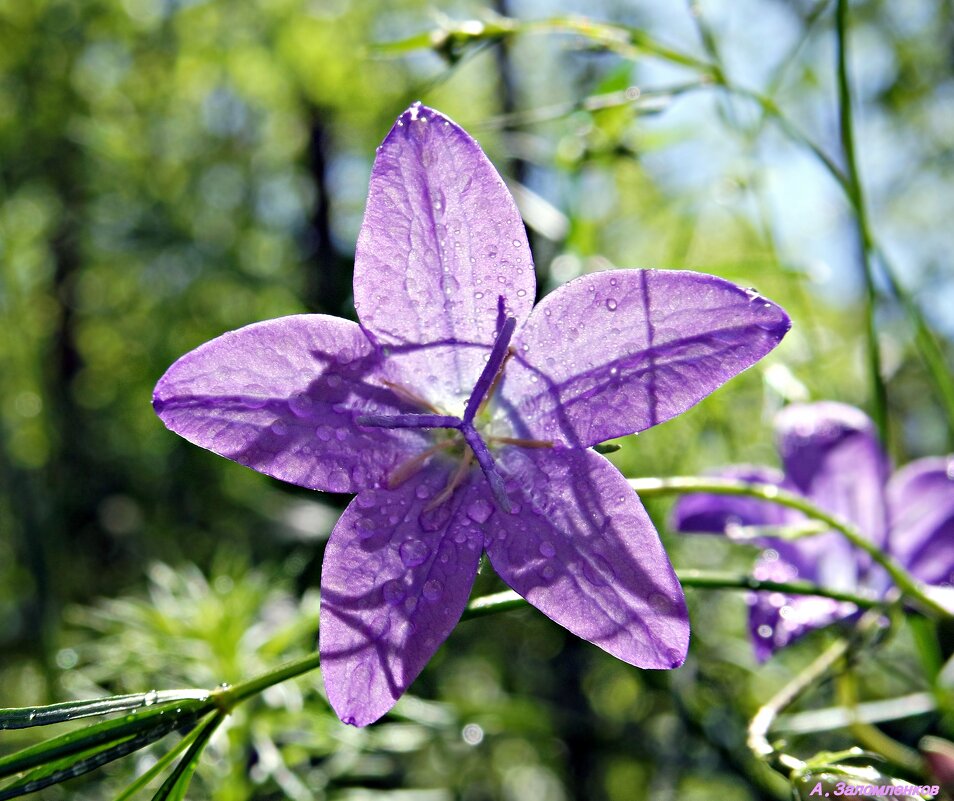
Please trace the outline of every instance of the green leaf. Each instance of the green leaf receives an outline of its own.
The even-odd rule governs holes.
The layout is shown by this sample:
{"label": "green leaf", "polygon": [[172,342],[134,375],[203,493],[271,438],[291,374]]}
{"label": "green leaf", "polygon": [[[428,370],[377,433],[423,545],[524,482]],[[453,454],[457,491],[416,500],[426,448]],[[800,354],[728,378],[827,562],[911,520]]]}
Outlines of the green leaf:
{"label": "green leaf", "polygon": [[601,454],[607,454],[619,451],[622,447],[622,445],[618,443],[601,443],[593,446],[593,450]]}
{"label": "green leaf", "polygon": [[84,753],[101,745],[117,744],[127,738],[146,733],[156,739],[177,728],[193,725],[215,705],[212,700],[188,700],[178,703],[147,707],[117,719],[106,721],[55,737],[0,759],[0,779],[35,767],[48,764],[62,758]]}
{"label": "green leaf", "polygon": [[198,764],[201,754],[215,730],[227,714],[221,711],[203,723],[198,734],[186,753],[166,780],[153,797],[153,801],[184,801],[187,789]]}
{"label": "green leaf", "polygon": [[167,769],[182,752],[189,748],[196,739],[202,732],[206,723],[194,728],[168,751],[150,768],[118,795],[114,801],[127,801]]}
{"label": "green leaf", "polygon": [[146,693],[113,696],[105,698],[80,701],[73,701],[38,707],[0,709],[0,730],[26,728],[54,724],[81,718],[128,711],[160,704],[191,700],[205,701],[211,696],[207,690],[195,689],[186,690],[154,691]]}
{"label": "green leaf", "polygon": [[0,801],[4,801],[32,793],[47,787],[87,773],[108,763],[124,757],[160,739],[170,733],[175,727],[174,721],[164,719],[161,724],[118,741],[113,741],[45,763],[18,780],[0,789]]}

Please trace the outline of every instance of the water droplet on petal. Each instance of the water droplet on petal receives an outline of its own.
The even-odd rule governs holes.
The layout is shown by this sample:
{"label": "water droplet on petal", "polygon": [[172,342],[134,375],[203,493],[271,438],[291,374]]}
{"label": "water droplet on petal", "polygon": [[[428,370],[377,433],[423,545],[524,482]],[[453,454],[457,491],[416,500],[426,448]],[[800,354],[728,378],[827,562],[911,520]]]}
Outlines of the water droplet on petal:
{"label": "water droplet on petal", "polygon": [[539,545],[539,551],[541,555],[547,558],[550,558],[556,555],[556,550],[552,543],[546,541],[542,541]]}
{"label": "water droplet on petal", "polygon": [[288,401],[288,405],[293,414],[302,418],[310,416],[313,412],[314,406],[314,401],[307,392],[300,392],[292,394]]}
{"label": "water droplet on petal", "polygon": [[426,499],[431,495],[430,491],[426,485],[422,484],[415,489],[415,494],[417,498],[422,500]]}
{"label": "water droplet on petal", "polygon": [[486,523],[493,511],[493,506],[487,501],[483,499],[477,499],[468,505],[466,512],[470,519],[480,524]]}
{"label": "water droplet on petal", "polygon": [[360,517],[355,521],[354,528],[359,540],[365,540],[374,535],[374,521],[369,517]]}
{"label": "water droplet on petal", "polygon": [[429,547],[423,542],[419,540],[409,540],[401,544],[399,549],[399,553],[403,563],[407,567],[415,567],[423,563],[427,558],[430,552]]}
{"label": "water droplet on petal", "polygon": [[474,293],[474,298],[479,300],[483,298],[484,297],[484,293],[479,291]]}
{"label": "water droplet on petal", "polygon": [[615,577],[615,570],[609,562],[603,557],[599,555],[594,555],[591,560],[584,561],[582,570],[584,578],[590,583],[596,586],[604,586],[609,582],[606,580]]}
{"label": "water droplet on petal", "polygon": [[650,606],[655,610],[659,612],[668,612],[670,609],[670,602],[665,596],[660,593],[653,593],[649,599]]}
{"label": "water droplet on petal", "polygon": [[526,296],[526,290],[521,289],[516,292],[518,297],[522,298]]}
{"label": "water droplet on petal", "polygon": [[327,426],[319,426],[316,430],[316,436],[322,441],[326,442],[331,439],[333,434],[332,429]]}
{"label": "water droplet on petal", "polygon": [[399,604],[406,597],[406,591],[403,583],[397,580],[392,580],[385,583],[383,587],[383,595],[385,600],[388,604],[395,605]]}
{"label": "water droplet on petal", "polygon": [[443,592],[443,586],[441,582],[435,579],[430,579],[424,585],[422,591],[424,598],[429,601],[435,601],[439,599]]}
{"label": "water droplet on petal", "polygon": [[763,624],[758,627],[757,632],[760,637],[767,639],[772,636],[772,629],[769,625]]}
{"label": "water droplet on petal", "polygon": [[285,436],[288,432],[288,426],[284,421],[280,420],[276,420],[270,425],[270,429],[276,436]]}
{"label": "water droplet on petal", "polygon": [[264,387],[257,384],[253,384],[246,387],[245,394],[243,397],[244,406],[249,409],[259,409],[265,406],[268,400],[267,393]]}
{"label": "water droplet on petal", "polygon": [[616,311],[618,304],[616,300],[612,298],[608,298],[605,302],[606,308],[610,311]]}

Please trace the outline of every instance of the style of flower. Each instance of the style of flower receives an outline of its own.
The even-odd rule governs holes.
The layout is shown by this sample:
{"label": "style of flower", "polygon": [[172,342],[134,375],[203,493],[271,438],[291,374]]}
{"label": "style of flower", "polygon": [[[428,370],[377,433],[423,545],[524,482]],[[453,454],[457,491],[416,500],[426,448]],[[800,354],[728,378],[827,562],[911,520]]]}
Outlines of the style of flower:
{"label": "style of flower", "polygon": [[465,608],[482,551],[505,582],[556,622],[628,663],[647,668],[673,668],[685,660],[689,630],[683,593],[654,527],[622,475],[590,446],[658,424],[682,412],[771,350],[789,329],[789,319],[775,303],[716,277],[680,271],[616,270],[586,275],[556,290],[534,308],[535,276],[525,229],[504,183],[473,139],[443,115],[417,103],[402,114],[378,150],[356,251],[354,297],[359,323],[322,315],[297,315],[254,324],[210,341],[178,360],[155,386],[154,407],[166,426],[194,443],[281,480],[323,491],[357,493],[330,535],[322,569],[319,647],[328,699],[344,723],[370,724],[391,708],[455,625]]}
{"label": "style of flower", "polygon": [[[774,424],[784,473],[762,466],[734,466],[717,472],[723,477],[773,485],[805,496],[813,505],[850,523],[921,582],[937,600],[948,606],[954,594],[954,457],[923,457],[890,476],[890,465],[869,418],[857,408],[834,402],[790,405],[780,412]],[[763,549],[753,570],[756,579],[786,581],[799,578],[830,588],[882,598],[892,583],[886,571],[834,530],[815,535],[789,539],[766,536],[755,540]],[[762,661],[807,632],[856,613],[854,604],[819,597],[760,592],[750,595],[749,625],[757,659]],[[684,532],[712,532],[729,534],[745,526],[797,526],[805,520],[799,511],[749,497],[694,494],[681,497],[673,511],[673,529]]]}

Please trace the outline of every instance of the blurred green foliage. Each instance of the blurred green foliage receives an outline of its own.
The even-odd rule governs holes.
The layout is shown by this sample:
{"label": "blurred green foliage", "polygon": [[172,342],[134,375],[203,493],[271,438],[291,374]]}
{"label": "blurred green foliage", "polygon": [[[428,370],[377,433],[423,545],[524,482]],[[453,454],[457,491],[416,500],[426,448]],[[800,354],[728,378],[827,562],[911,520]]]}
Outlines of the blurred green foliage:
{"label": "blurred green foliage", "polygon": [[[869,404],[857,262],[849,235],[851,210],[815,159],[732,87],[762,91],[837,162],[831,3],[754,0],[729,5],[598,2],[585,9],[595,19],[632,26],[639,48],[555,26],[502,25],[495,14],[536,21],[575,10],[556,0],[495,5],[459,2],[439,13],[419,1],[267,0],[252,4],[174,0],[5,0],[0,13],[0,706],[240,680],[313,647],[322,544],[347,498],[313,495],[275,482],[194,448],[166,431],[150,411],[151,386],[175,357],[220,333],[257,320],[308,310],[351,316],[350,269],[374,148],[399,112],[414,98],[443,109],[476,134],[514,188],[532,236],[542,293],[586,271],[614,266],[694,267],[752,286],[786,306],[796,325],[778,352],[679,419],[625,441],[613,460],[631,476],[688,474],[731,461],[773,462],[768,422],[784,401],[811,397]],[[822,631],[758,669],[746,640],[742,597],[690,592],[695,637],[687,667],[668,675],[634,671],[527,610],[462,624],[387,722],[362,732],[341,726],[326,708],[317,675],[276,688],[229,719],[202,760],[195,797],[219,799],[613,799],[785,797],[786,789],[744,749],[746,718],[831,635]],[[903,268],[902,280],[949,335],[951,213],[954,11],[941,0],[862,0],[852,6],[860,116],[859,150],[877,234]],[[877,309],[896,457],[900,460],[947,449],[944,418],[899,309],[887,302]],[[929,689],[948,705],[954,676],[923,671],[911,658],[914,640],[903,626],[876,657],[860,663],[861,694],[880,698]],[[747,570],[752,554],[740,545],[666,537],[664,504],[650,506],[678,566]],[[158,757],[149,751],[43,797],[104,799]],[[954,736],[954,717],[948,709],[891,725],[891,734],[910,744],[927,731]],[[701,80],[692,58],[719,66],[728,86]],[[811,739],[831,749],[851,744],[843,733]],[[657,41],[692,55],[689,63],[674,63]],[[832,688],[820,687],[812,703],[835,703]],[[477,591],[500,588],[485,571]]]}

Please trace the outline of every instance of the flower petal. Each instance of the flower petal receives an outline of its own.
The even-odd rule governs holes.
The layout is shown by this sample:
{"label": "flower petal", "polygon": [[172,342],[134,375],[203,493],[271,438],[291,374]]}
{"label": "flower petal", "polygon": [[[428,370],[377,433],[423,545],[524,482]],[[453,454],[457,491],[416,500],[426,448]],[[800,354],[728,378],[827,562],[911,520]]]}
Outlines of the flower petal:
{"label": "flower petal", "polygon": [[680,414],[773,349],[791,326],[788,316],[776,305],[754,292],[713,276],[684,271],[615,270],[585,275],[555,290],[539,304],[513,342],[517,357],[511,360],[502,389],[504,408],[509,408],[518,436],[557,440],[576,446],[588,446],[650,427]]}
{"label": "flower petal", "polygon": [[536,450],[508,447],[501,450],[499,460],[505,475],[513,509],[509,515],[494,508],[485,547],[495,569],[506,583],[560,625],[627,662],[645,668],[673,668],[683,663],[688,647],[689,625],[683,592],[657,534],[639,500],[618,471],[603,456],[583,449]]}
{"label": "flower petal", "polygon": [[343,722],[358,726],[368,725],[386,713],[409,686],[458,621],[466,605],[481,554],[482,536],[464,511],[467,499],[474,490],[471,480],[460,486],[449,500],[428,512],[429,500],[445,486],[449,476],[449,464],[443,460],[425,468],[395,490],[368,490],[359,494],[342,515],[331,536],[325,552],[322,571],[319,646],[324,681],[329,701]]}
{"label": "flower petal", "polygon": [[[357,243],[354,282],[355,305],[362,324],[382,345],[388,345],[423,378],[416,386],[430,386],[433,402],[468,397],[502,321],[509,315],[522,322],[530,312],[535,296],[534,268],[523,223],[507,187],[475,141],[457,125],[435,110],[416,104],[402,114],[378,150],[371,176],[367,209]],[[402,346],[418,346],[402,356]]]}
{"label": "flower petal", "polygon": [[296,315],[259,323],[228,333],[206,343],[176,361],[155,386],[153,401],[155,410],[166,426],[191,442],[278,479],[314,489],[348,493],[377,484],[398,464],[427,446],[422,432],[357,427],[352,419],[359,413],[394,413],[408,411],[408,406],[379,382],[387,375],[370,341],[355,323],[322,315]]}
{"label": "flower petal", "polygon": [[954,584],[954,457],[932,457],[918,460],[909,464],[892,476],[887,487],[888,504],[891,517],[889,548],[892,554],[920,580],[932,584]]}
{"label": "flower petal", "polygon": [[[803,518],[801,514],[775,503],[745,496],[693,493],[681,496],[673,507],[670,526],[675,531],[688,532],[724,533],[733,526],[780,526],[789,525]],[[715,477],[739,480],[752,483],[767,484],[782,487],[785,483],[784,475],[779,471],[768,467],[747,465],[728,466],[708,474]]]}
{"label": "flower petal", "polygon": [[[810,631],[824,626],[855,613],[858,609],[853,604],[819,596],[790,596],[775,592],[750,593],[749,629],[757,660],[762,663],[777,650],[786,646]],[[773,553],[769,552],[760,558],[753,572],[756,579],[785,582],[797,579],[818,580],[813,567],[800,566]]]}
{"label": "flower petal", "polygon": [[800,491],[821,508],[852,523],[875,544],[884,545],[887,526],[887,512],[885,500],[885,486],[890,470],[888,459],[877,438],[873,424],[865,414],[856,408],[836,402],[821,402],[809,404],[792,404],[777,414],[775,425],[779,449],[787,477]]}

